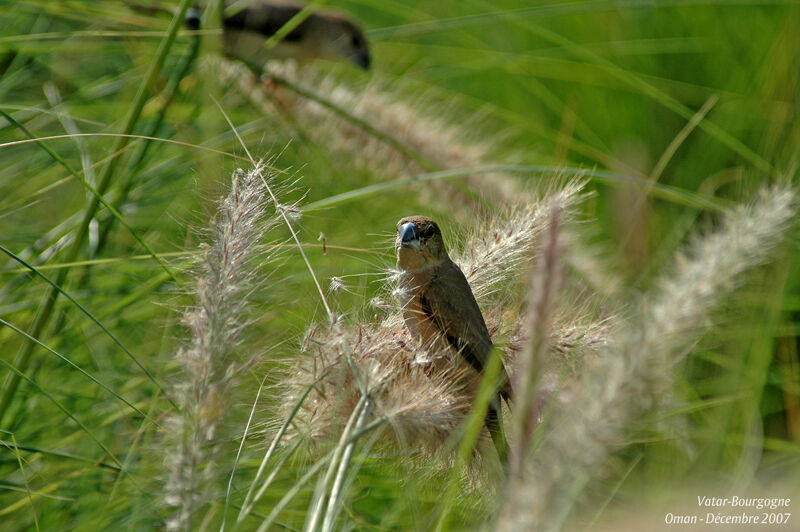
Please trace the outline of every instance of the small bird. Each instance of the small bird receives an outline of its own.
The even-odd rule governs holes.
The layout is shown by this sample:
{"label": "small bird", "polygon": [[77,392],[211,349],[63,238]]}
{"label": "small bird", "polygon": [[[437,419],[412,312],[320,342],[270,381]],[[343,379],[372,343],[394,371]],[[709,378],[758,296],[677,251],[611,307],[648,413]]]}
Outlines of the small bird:
{"label": "small bird", "polygon": [[[261,68],[269,59],[292,58],[301,61],[316,59],[350,62],[365,70],[369,68],[371,59],[366,38],[359,26],[345,16],[329,11],[319,10],[311,14],[271,49],[264,48],[266,41],[303,9],[304,5],[286,0],[264,0],[251,3],[242,9],[224,18],[223,25],[224,54]],[[225,3],[230,7],[236,0],[229,0]]]}
{"label": "small bird", "polygon": [[[234,6],[242,0],[225,0],[226,7],[236,11],[222,18],[224,54],[243,62],[252,68],[260,71],[269,59],[294,59],[300,61],[319,59],[348,62],[366,70],[370,68],[371,58],[367,40],[361,28],[347,17],[327,10],[319,10],[312,13],[270,49],[265,48],[265,43],[306,6],[289,0],[259,0],[246,3],[240,10]],[[141,4],[136,1],[125,0],[126,5],[135,11],[150,14],[166,13],[174,16],[174,11],[161,7]],[[187,11],[185,22],[190,29],[199,29],[202,15],[198,7]]]}
{"label": "small bird", "polygon": [[[399,291],[405,323],[412,335],[419,339],[425,348],[433,350],[454,350],[480,374],[485,367],[494,347],[478,304],[463,272],[450,258],[447,252],[440,229],[436,222],[424,216],[411,216],[401,219],[397,224],[397,235],[395,245],[397,257],[397,267],[400,273]],[[506,369],[501,366],[499,386],[496,396],[490,404],[485,421],[501,461],[506,463],[508,455],[508,445],[503,430],[501,414],[501,397],[508,403],[513,393]]]}

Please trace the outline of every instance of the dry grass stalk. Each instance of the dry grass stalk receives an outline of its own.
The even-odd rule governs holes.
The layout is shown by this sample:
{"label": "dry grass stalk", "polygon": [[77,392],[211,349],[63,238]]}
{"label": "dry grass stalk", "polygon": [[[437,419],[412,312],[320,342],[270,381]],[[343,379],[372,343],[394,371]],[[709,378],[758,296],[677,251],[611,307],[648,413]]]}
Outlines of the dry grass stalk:
{"label": "dry grass stalk", "polygon": [[[350,163],[369,172],[382,180],[401,178],[439,170],[466,169],[493,166],[489,154],[494,147],[487,139],[497,136],[485,135],[473,142],[464,141],[464,131],[481,131],[476,123],[458,128],[431,117],[443,115],[440,108],[434,113],[426,113],[422,103],[411,104],[400,93],[383,91],[374,84],[360,90],[353,89],[329,76],[321,75],[311,66],[299,69],[290,64],[270,64],[269,73],[286,80],[306,93],[325,100],[342,110],[353,119],[349,120],[288,87],[271,85],[257,78],[241,65],[226,60],[219,69],[236,82],[243,95],[266,114],[290,120],[316,143],[327,146],[330,151],[346,154]],[[496,172],[471,174],[462,178],[471,189],[503,204],[518,202],[522,191],[513,176]],[[456,189],[458,200],[472,201],[471,197]],[[440,182],[434,189],[446,186],[451,196],[454,189],[448,183]]]}
{"label": "dry grass stalk", "polygon": [[683,358],[708,321],[709,313],[715,303],[733,288],[740,273],[767,260],[796,214],[796,193],[791,188],[776,186],[762,190],[755,203],[732,210],[717,231],[694,240],[686,256],[678,258],[672,271],[650,292],[642,295],[639,305],[629,321],[615,333],[601,355],[586,362],[577,381],[554,405],[553,422],[547,429],[531,463],[524,497],[528,505],[515,521],[501,523],[504,529],[551,530],[561,526],[577,493],[621,439],[626,424],[655,401],[670,384],[670,369]]}
{"label": "dry grass stalk", "polygon": [[[524,481],[524,456],[530,445],[534,430],[539,421],[540,412],[539,401],[536,396],[538,385],[547,366],[550,353],[548,341],[551,335],[553,314],[556,306],[555,301],[559,293],[562,275],[560,269],[559,258],[562,253],[560,249],[558,221],[560,209],[558,205],[553,205],[548,231],[529,283],[529,300],[525,328],[529,333],[529,339],[517,363],[518,369],[515,375],[516,392],[514,418],[514,431],[512,435],[514,446],[509,465],[510,483]],[[508,505],[512,507],[519,502],[515,496],[518,492],[513,487],[509,490]]]}
{"label": "dry grass stalk", "polygon": [[[542,251],[538,245],[551,226],[553,209],[559,209],[563,228],[573,217],[575,207],[587,196],[582,193],[585,182],[570,180],[560,188],[554,188],[544,194],[542,198],[523,207],[518,207],[501,223],[494,222],[494,229],[481,231],[468,237],[464,252],[454,255],[454,259],[462,268],[482,309],[493,340],[505,338],[506,358],[512,377],[518,365],[516,358],[530,339],[530,307],[518,308],[508,294],[516,295],[516,286],[509,287],[509,282],[518,280],[520,272],[537,263]],[[610,323],[610,312],[604,309],[600,316],[593,307],[598,306],[593,293],[572,279],[571,291],[564,290],[553,309],[552,326],[547,343],[556,360],[555,369],[560,372],[560,363],[567,360],[570,353],[576,353],[576,358],[591,352],[595,352],[604,346],[608,338]],[[547,374],[543,378],[550,379],[552,375]]]}
{"label": "dry grass stalk", "polygon": [[347,363],[342,342],[347,342],[358,371],[365,379],[377,416],[386,418],[399,442],[403,444],[419,443],[433,450],[445,439],[469,411],[470,405],[461,394],[459,379],[452,379],[450,375],[431,375],[423,365],[414,364],[413,341],[400,320],[390,319],[375,326],[341,333],[337,337],[328,332],[313,332],[304,349],[308,357],[301,360],[298,368],[291,371],[294,376],[285,404],[293,405],[309,383],[315,382],[314,391],[304,403],[295,423],[297,434],[312,440],[335,439],[363,395]]}
{"label": "dry grass stalk", "polygon": [[174,439],[168,464],[170,475],[167,483],[166,504],[177,509],[167,524],[169,529],[190,530],[194,516],[217,491],[216,458],[218,443],[221,439],[217,433],[225,419],[226,410],[230,404],[231,380],[237,373],[236,347],[240,341],[243,328],[248,322],[247,294],[254,288],[256,259],[263,260],[262,248],[259,244],[263,234],[276,220],[275,216],[268,217],[262,165],[248,172],[235,171],[228,195],[220,203],[217,215],[210,228],[210,245],[206,246],[204,256],[196,269],[195,306],[185,310],[183,322],[192,335],[176,354],[182,369],[181,381],[176,387],[182,410],[171,419],[170,437]]}

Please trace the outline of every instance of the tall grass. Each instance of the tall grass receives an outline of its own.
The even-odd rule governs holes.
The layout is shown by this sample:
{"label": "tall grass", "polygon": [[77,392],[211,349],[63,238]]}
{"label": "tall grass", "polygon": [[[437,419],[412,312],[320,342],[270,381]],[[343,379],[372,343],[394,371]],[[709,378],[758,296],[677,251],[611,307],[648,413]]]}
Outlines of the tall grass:
{"label": "tall grass", "polygon": [[[176,355],[182,367],[182,376],[176,385],[176,396],[180,397],[180,412],[171,419],[168,437],[174,438],[165,498],[168,504],[177,507],[174,517],[168,523],[168,529],[191,530],[201,516],[204,505],[219,497],[219,474],[217,465],[222,443],[226,438],[221,433],[234,393],[236,378],[247,366],[248,360],[240,361],[237,353],[243,334],[251,319],[247,303],[251,292],[269,288],[257,279],[257,264],[268,258],[263,252],[263,237],[276,223],[280,206],[269,202],[264,167],[259,165],[247,172],[236,172],[232,178],[230,191],[220,205],[211,228],[211,240],[204,252],[204,259],[197,269],[194,291],[197,302],[186,310],[182,321],[190,333],[187,345],[180,347]],[[268,202],[272,213],[266,214]]]}
{"label": "tall grass", "polygon": [[[648,527],[701,493],[794,496],[800,446],[797,327],[800,294],[796,219],[800,11],[791,2],[581,2],[528,5],[477,0],[438,3],[336,2],[364,24],[376,65],[368,74],[337,64],[270,65],[271,78],[258,79],[240,65],[214,56],[214,27],[197,35],[182,29],[181,19],[190,2],[174,2],[176,16],[136,14],[119,2],[0,2],[0,244],[7,260],[0,266],[0,337],[3,387],[0,393],[0,521],[4,530],[499,529],[572,530],[622,521]],[[513,455],[507,471],[499,464],[481,421],[492,387],[449,353],[421,352],[404,327],[393,295],[394,223],[417,212],[438,219],[449,248],[472,287],[519,395],[505,416]],[[255,166],[249,155],[271,161],[269,170]]]}

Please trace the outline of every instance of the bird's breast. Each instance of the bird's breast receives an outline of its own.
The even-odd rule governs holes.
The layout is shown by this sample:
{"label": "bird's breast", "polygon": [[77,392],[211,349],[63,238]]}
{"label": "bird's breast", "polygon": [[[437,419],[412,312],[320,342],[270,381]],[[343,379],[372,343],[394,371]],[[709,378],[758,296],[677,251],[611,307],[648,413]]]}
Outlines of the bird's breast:
{"label": "bird's breast", "polygon": [[428,284],[431,280],[431,274],[426,272],[406,273],[401,277],[400,286],[400,301],[402,305],[404,321],[412,336],[418,339],[424,349],[433,351],[447,349],[447,345],[443,340],[442,333],[428,314],[422,303]]}

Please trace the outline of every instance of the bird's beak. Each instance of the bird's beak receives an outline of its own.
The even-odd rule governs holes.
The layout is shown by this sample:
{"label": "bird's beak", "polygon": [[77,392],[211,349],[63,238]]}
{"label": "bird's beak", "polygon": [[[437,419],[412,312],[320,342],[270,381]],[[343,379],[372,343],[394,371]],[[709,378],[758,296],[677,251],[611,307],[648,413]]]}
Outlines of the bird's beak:
{"label": "bird's beak", "polygon": [[401,245],[402,247],[413,248],[421,252],[418,229],[413,223],[409,222],[402,225],[400,229]]}
{"label": "bird's beak", "polygon": [[360,68],[367,70],[369,69],[371,62],[371,58],[369,52],[365,50],[358,51],[352,61]]}

